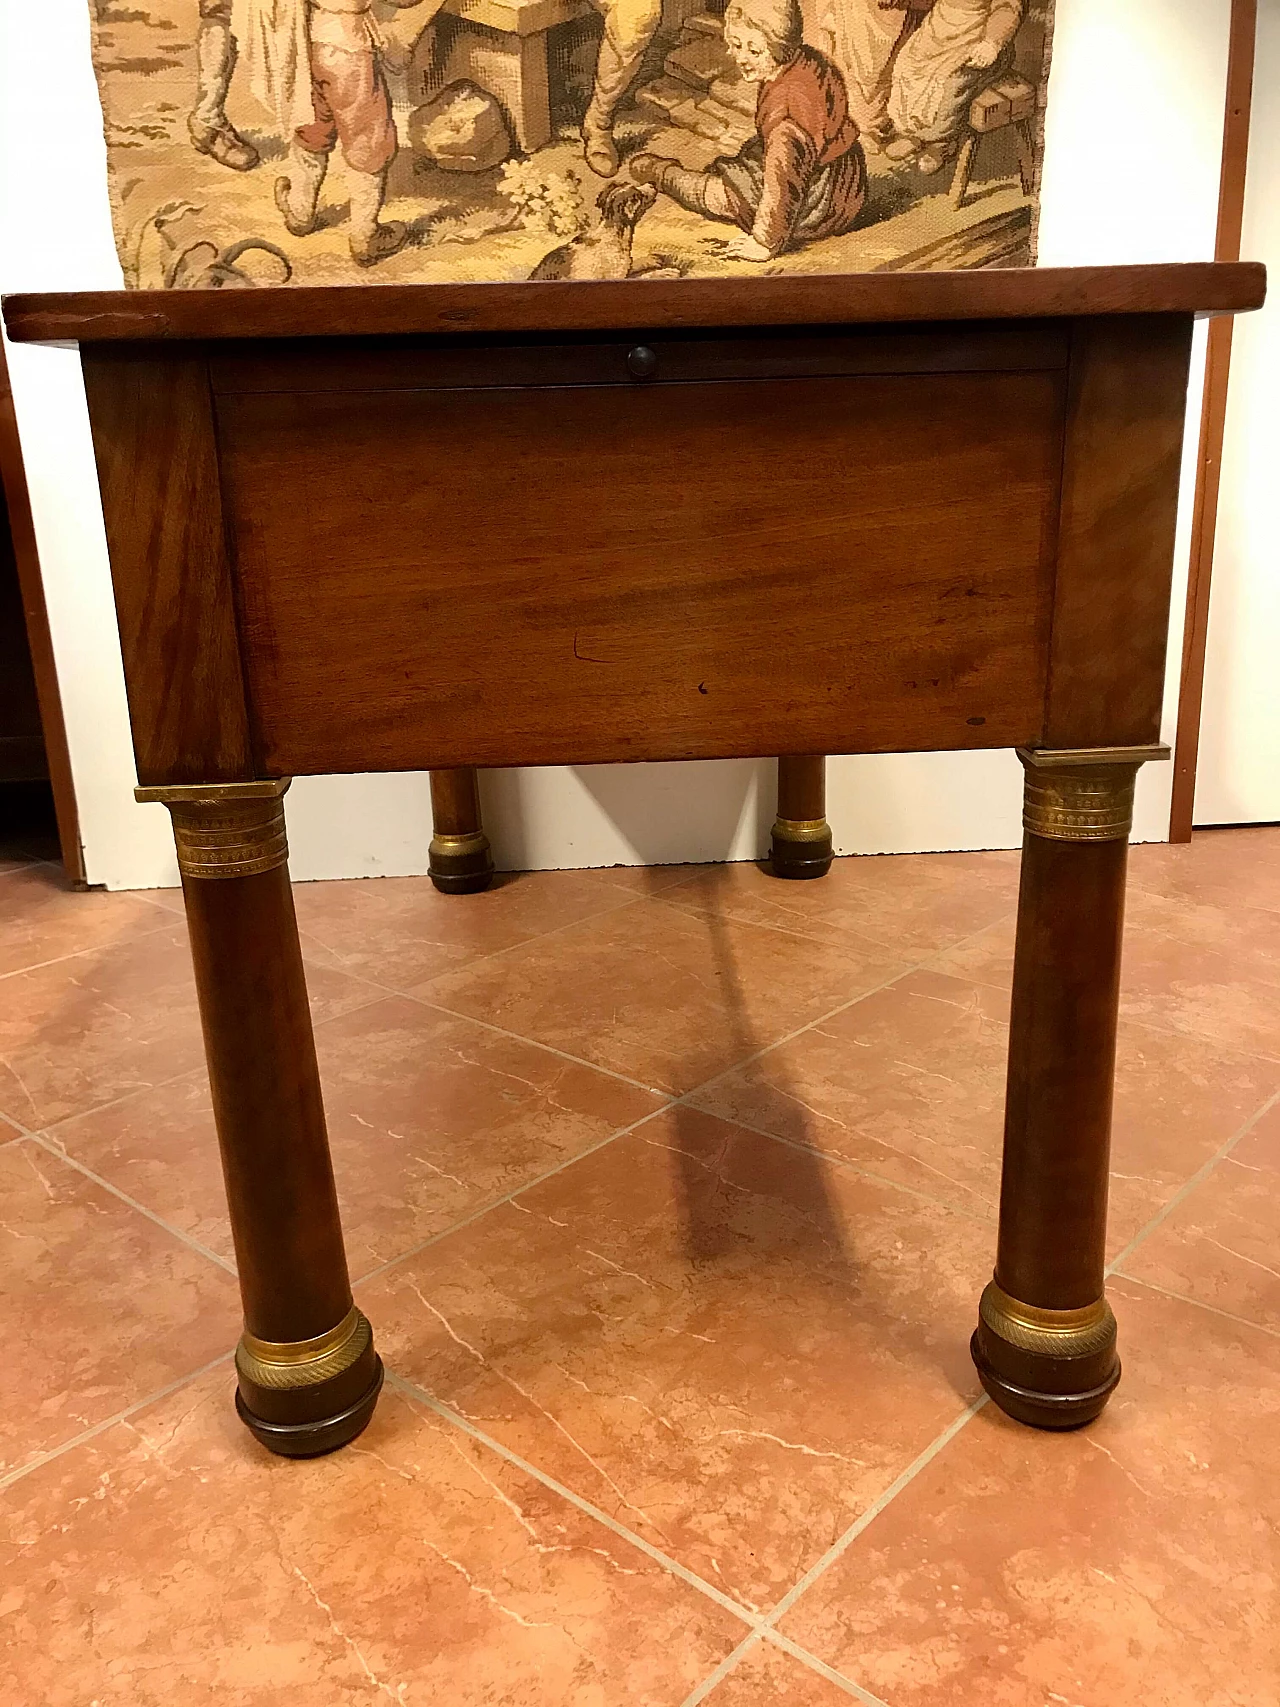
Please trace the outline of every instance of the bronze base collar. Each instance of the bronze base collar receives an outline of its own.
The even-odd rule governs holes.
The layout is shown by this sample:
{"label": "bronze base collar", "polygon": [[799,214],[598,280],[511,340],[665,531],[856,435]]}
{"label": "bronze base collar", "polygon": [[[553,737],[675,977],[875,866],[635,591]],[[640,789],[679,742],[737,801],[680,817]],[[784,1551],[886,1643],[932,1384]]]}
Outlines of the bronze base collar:
{"label": "bronze base collar", "polygon": [[1116,1349],[1116,1323],[1105,1296],[1080,1309],[1052,1310],[1029,1305],[1011,1296],[993,1279],[984,1291],[979,1308],[979,1322],[971,1342],[971,1353],[984,1387],[1000,1408],[1020,1422],[1048,1429],[1075,1428],[1095,1419],[1121,1377]]}
{"label": "bronze base collar", "polygon": [[238,1413],[257,1439],[271,1450],[287,1456],[314,1456],[336,1449],[356,1436],[372,1415],[383,1380],[382,1364],[374,1349],[372,1330],[366,1317],[353,1305],[335,1328],[308,1340],[292,1342],[265,1341],[246,1331],[235,1353]]}
{"label": "bronze base collar", "polygon": [[444,893],[473,893],[486,889],[492,881],[495,871],[489,839],[482,830],[461,833],[435,833],[429,844],[428,874],[435,888]]}
{"label": "bronze base collar", "polygon": [[779,816],[775,819],[771,834],[770,865],[775,876],[791,879],[808,879],[824,876],[830,867],[833,859],[832,833],[827,819],[793,820]]}

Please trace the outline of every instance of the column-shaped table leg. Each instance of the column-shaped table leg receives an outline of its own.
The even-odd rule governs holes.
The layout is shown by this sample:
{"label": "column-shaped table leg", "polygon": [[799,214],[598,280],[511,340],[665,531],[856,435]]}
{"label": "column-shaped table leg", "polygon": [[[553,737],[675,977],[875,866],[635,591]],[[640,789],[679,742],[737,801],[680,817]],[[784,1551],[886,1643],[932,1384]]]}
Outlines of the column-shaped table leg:
{"label": "column-shaped table leg", "polygon": [[771,836],[771,866],[775,876],[791,879],[807,879],[824,876],[830,868],[833,856],[832,834],[825,815],[825,757],[820,755],[783,756],[778,759],[777,813]]}
{"label": "column-shaped table leg", "polygon": [[384,1375],[368,1321],[352,1302],[329,1152],[304,973],[288,872],[282,797],[287,780],[214,785],[140,788],[138,799],[163,802],[171,812],[182,880],[211,1089],[244,1307],[245,1330],[236,1352],[238,1414],[259,1441],[283,1456],[312,1456],[343,1446],[360,1432],[372,1414]]}
{"label": "column-shaped table leg", "polygon": [[1119,1379],[1115,1321],[1104,1295],[1105,1238],[1111,1117],[1126,865],[1136,771],[1147,758],[1167,756],[1167,749],[1155,747],[1064,752],[1019,751],[1025,769],[1024,838],[1013,986],[998,1249],[994,1278],[983,1293],[971,1351],[984,1387],[1002,1409],[1020,1421],[1047,1428],[1076,1427],[1098,1416]]}
{"label": "column-shaped table leg", "polygon": [[434,831],[429,847],[428,873],[435,887],[445,893],[471,893],[485,890],[493,880],[494,867],[489,840],[482,827],[476,770],[468,767],[431,771],[430,780]]}

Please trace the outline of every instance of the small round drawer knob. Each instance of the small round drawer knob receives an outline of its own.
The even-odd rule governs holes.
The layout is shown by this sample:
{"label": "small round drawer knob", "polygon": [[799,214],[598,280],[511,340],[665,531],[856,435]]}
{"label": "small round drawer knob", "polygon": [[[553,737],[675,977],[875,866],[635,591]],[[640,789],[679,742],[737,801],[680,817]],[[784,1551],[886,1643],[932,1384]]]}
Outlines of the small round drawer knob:
{"label": "small round drawer knob", "polygon": [[658,355],[651,347],[640,345],[632,348],[627,357],[627,366],[630,373],[635,379],[649,379],[655,376],[658,368]]}

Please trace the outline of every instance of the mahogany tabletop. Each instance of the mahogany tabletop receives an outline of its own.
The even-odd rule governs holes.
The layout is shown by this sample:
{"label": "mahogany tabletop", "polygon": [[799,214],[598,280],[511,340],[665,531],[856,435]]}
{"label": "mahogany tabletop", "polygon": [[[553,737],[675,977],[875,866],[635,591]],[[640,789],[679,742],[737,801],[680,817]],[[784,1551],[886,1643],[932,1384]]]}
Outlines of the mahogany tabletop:
{"label": "mahogany tabletop", "polygon": [[253,290],[139,291],[15,294],[3,299],[4,324],[10,340],[87,342],[427,335],[817,325],[1161,314],[1213,315],[1255,309],[1265,300],[1266,268],[1256,263],[1167,264],[708,279],[304,287]]}

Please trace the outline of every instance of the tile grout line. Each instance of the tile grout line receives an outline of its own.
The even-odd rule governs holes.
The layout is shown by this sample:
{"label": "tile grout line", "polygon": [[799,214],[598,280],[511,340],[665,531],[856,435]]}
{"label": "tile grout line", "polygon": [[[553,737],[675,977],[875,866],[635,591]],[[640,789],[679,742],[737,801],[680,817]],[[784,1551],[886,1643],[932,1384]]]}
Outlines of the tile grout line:
{"label": "tile grout line", "polygon": [[[425,1240],[362,1275],[357,1283],[362,1285],[382,1276],[400,1263],[409,1260],[453,1233],[465,1229],[493,1209],[501,1207],[577,1162],[591,1156],[616,1140],[624,1137],[677,1108],[688,1107],[729,1124],[738,1124],[747,1130],[818,1156],[823,1153],[809,1147],[750,1126],[709,1110],[698,1109],[691,1099],[701,1094],[725,1077],[776,1049],[782,1047],[811,1028],[819,1026],[842,1012],[886,988],[899,979],[923,968],[928,962],[922,962],[917,965],[905,966],[878,985],[851,998],[734,1064],[642,1116],[635,1121],[609,1134],[588,1148],[565,1160],[543,1174],[513,1189],[499,1198],[480,1206],[468,1216],[431,1235]],[[885,1180],[886,1185],[923,1197],[923,1193],[913,1193],[910,1187],[898,1187],[895,1182]],[[503,1033],[518,1042],[533,1042],[516,1033]],[[584,1061],[579,1064],[595,1069],[594,1063]],[[460,1014],[456,1018],[470,1020],[471,1016]],[[420,1002],[421,998],[407,997],[407,999]]]}
{"label": "tile grout line", "polygon": [[[86,947],[74,950],[62,955],[56,955],[44,961],[35,962],[0,974],[0,983],[71,961],[87,957],[108,954],[134,941],[138,941],[158,933],[165,927],[162,919],[154,926],[128,934],[117,941],[94,947]],[[169,915],[169,923],[182,922],[178,915]]]}
{"label": "tile grout line", "polygon": [[[29,1129],[17,1122],[10,1120],[17,1128],[18,1137],[0,1145],[0,1149],[8,1148],[11,1143],[34,1142],[48,1154],[91,1180],[119,1200],[173,1236],[179,1241],[233,1275],[238,1273],[233,1265],[180,1228],[166,1220],[67,1152],[50,1134],[60,1122],[40,1130]],[[124,1101],[143,1092],[136,1092],[116,1101]],[[164,1083],[174,1083],[186,1074]],[[68,1121],[81,1116],[67,1116]],[[116,1104],[102,1105],[110,1108]]]}
{"label": "tile grout line", "polygon": [[29,1136],[50,1135],[62,1127],[77,1120],[90,1118],[117,1108],[123,1104],[152,1092],[162,1090],[179,1083],[184,1079],[200,1074],[207,1085],[207,1070],[203,1061],[197,1066],[188,1068],[168,1078],[140,1085],[100,1104],[60,1116],[56,1119],[30,1131]]}
{"label": "tile grout line", "polygon": [[[467,1216],[430,1236],[425,1240],[361,1275],[355,1283],[363,1284],[380,1277],[392,1267],[417,1255],[451,1233],[463,1230],[489,1211],[500,1207],[525,1191],[533,1188],[578,1160],[584,1159],[618,1138],[625,1136],[650,1120],[677,1107],[694,1105],[690,1099],[703,1093],[724,1078],[792,1041],[810,1029],[814,1029],[913,972],[925,969],[931,960],[971,940],[1009,916],[1007,912],[945,949],[936,950],[924,960],[905,965],[879,984],[841,1003],[752,1054],[736,1062],[678,1096],[642,1084],[582,1058],[575,1057],[548,1045],[465,1014],[442,1008],[437,1004],[351,973],[343,974],[377,992],[369,1001],[312,1023],[316,1031],[372,1004],[377,1000],[395,998],[408,1000],[427,1009],[445,1013],[463,1022],[471,1023],[593,1071],[598,1071],[646,1092],[668,1097],[667,1101],[638,1120],[612,1132],[595,1144],[500,1197],[481,1206]],[[43,1139],[68,1122],[92,1116],[153,1091],[162,1089],[200,1073],[207,1083],[207,1066],[201,1064],[169,1078],[139,1087],[96,1107],[64,1116],[37,1131],[16,1120],[11,1121],[18,1129],[19,1137],[35,1140],[51,1153],[73,1166],[158,1225],[229,1272],[236,1273],[234,1267],[119,1188],[77,1161],[56,1142],[46,1143]],[[797,1146],[794,1141],[739,1122],[735,1122],[764,1136],[814,1154],[823,1154],[807,1146]],[[638,896],[604,911],[611,913],[652,897]],[[885,1180],[885,1184],[910,1192],[912,1187],[897,1187],[897,1182]],[[575,920],[555,929],[567,930],[580,921]],[[708,1110],[700,1110],[714,1118],[727,1119]],[[169,912],[160,903],[153,903],[160,911]]]}
{"label": "tile grout line", "polygon": [[1120,1265],[1128,1259],[1219,1165],[1268,1112],[1280,1102],[1280,1090],[1276,1090],[1182,1186],[1106,1267],[1103,1274],[1108,1277],[1120,1271]]}
{"label": "tile grout line", "polygon": [[420,1242],[362,1274],[354,1284],[362,1286],[380,1278],[397,1265],[410,1260],[447,1237],[468,1227],[486,1215],[510,1203],[516,1198],[636,1130],[643,1125],[667,1112],[672,1105],[665,1105],[647,1113],[628,1125],[608,1133],[586,1148],[564,1159],[534,1178],[513,1188],[498,1198],[486,1201],[460,1220],[438,1230]]}
{"label": "tile grout line", "polygon": [[[497,1034],[598,1072],[639,1089],[671,1098],[677,1102],[704,1091],[723,1077],[798,1036],[808,1029],[821,1025],[847,1008],[887,987],[898,979],[927,968],[934,959],[961,947],[1013,915],[1012,908],[945,948],[933,949],[921,960],[903,962],[890,977],[831,1009],[753,1054],[735,1062],[716,1075],[681,1094],[645,1083],[595,1061],[574,1055],[540,1040],[446,1005],[431,996],[385,985],[354,971],[345,974],[381,991],[384,996],[404,999],[459,1020],[475,1024]],[[466,971],[586,923],[622,911],[625,907],[650,902],[666,905],[662,898],[669,890],[655,896],[634,896],[622,904],[570,921],[553,929],[478,958],[458,971]],[[730,923],[768,930],[804,941],[813,941],[812,937],[751,921],[729,919]],[[705,918],[707,914],[676,908],[686,917]],[[673,891],[695,880],[691,878],[669,887]],[[893,949],[872,944],[880,953],[891,954]],[[316,937],[327,953],[336,954]],[[332,1023],[327,1019],[317,1024]]]}
{"label": "tile grout line", "polygon": [[762,1624],[770,1628],[789,1612],[803,1595],[893,1501],[945,1448],[990,1401],[988,1394],[984,1393],[966,1407],[900,1474],[884,1491],[808,1570],[800,1576],[790,1589],[765,1616]]}
{"label": "tile grout line", "polygon": [[885,1701],[830,1665],[819,1657],[774,1629],[768,1628],[762,1634],[763,1640],[787,1653],[856,1699],[864,1703],[864,1707],[889,1707]]}
{"label": "tile grout line", "polygon": [[105,1190],[127,1206],[133,1208],[156,1226],[169,1233],[195,1253],[203,1256],[225,1272],[235,1277],[238,1273],[234,1265],[181,1229],[168,1222],[103,1177],[39,1134],[31,1133],[27,1137],[52,1157],[64,1163]]}
{"label": "tile grout line", "polygon": [[386,1372],[386,1383],[430,1409],[433,1413],[560,1497],[618,1537],[636,1548],[664,1569],[704,1595],[754,1630],[762,1624],[762,1617],[707,1581],[572,1489],[486,1433],[459,1413],[407,1378],[388,1368]]}
{"label": "tile grout line", "polygon": [[[1205,1033],[1180,1029],[1149,1018],[1127,1013],[1123,1009],[1124,993],[1122,988],[1119,1018],[1121,1025],[1136,1026],[1161,1036],[1184,1042],[1194,1042],[1223,1053],[1257,1061],[1269,1067],[1280,1067],[1280,1053],[1269,1055],[1256,1048],[1244,1048]],[[953,977],[1008,996],[1011,992],[1010,985],[994,982],[972,972],[945,971],[940,975]],[[936,959],[952,952],[950,948],[937,951]],[[959,948],[972,939],[967,938],[952,947]]]}
{"label": "tile grout line", "polygon": [[574,1055],[556,1047],[527,1037],[496,1024],[448,1007],[426,997],[405,994],[402,998],[426,1009],[459,1021],[475,1025],[494,1034],[536,1049],[572,1064],[587,1068],[635,1089],[671,1100],[676,1093],[643,1082],[613,1069]]}
{"label": "tile grout line", "polygon": [[785,1652],[850,1696],[864,1703],[864,1707],[889,1707],[885,1702],[792,1640],[771,1629],[752,1630],[683,1701],[679,1707],[699,1707],[719,1684],[735,1670],[748,1653],[763,1643]]}
{"label": "tile grout line", "polygon": [[1280,1328],[1272,1327],[1208,1303],[1154,1282],[1126,1274],[1118,1274],[1116,1278],[1128,1284],[1152,1291],[1171,1300],[1186,1304],[1196,1309],[1204,1311],[1252,1330],[1258,1331],[1280,1340]]}
{"label": "tile grout line", "polygon": [[973,1208],[953,1202],[856,1164],[843,1155],[820,1149],[801,1140],[770,1131],[736,1115],[729,1115],[694,1105],[694,1110],[762,1137],[771,1139],[797,1151],[817,1158],[848,1174],[874,1182],[962,1216],[984,1227],[995,1227],[998,1218],[995,1209],[985,1215]]}
{"label": "tile grout line", "polygon": [[[731,1670],[750,1647],[765,1638],[870,1707],[886,1707],[885,1703],[796,1643],[768,1627],[776,1612],[761,1616],[723,1592],[602,1509],[503,1444],[411,1380],[388,1368],[386,1372],[386,1384],[428,1408],[443,1421],[459,1430],[650,1558],[661,1568],[693,1588],[748,1625],[748,1635],[681,1706],[692,1707]],[[958,1430],[954,1423],[947,1436]]]}
{"label": "tile grout line", "polygon": [[234,1356],[234,1351],[228,1351],[149,1394],[58,1446],[38,1456],[30,1462],[0,1477],[0,1490],[4,1490],[40,1468],[93,1439],[115,1425],[128,1419],[142,1409],[170,1395],[205,1375]]}
{"label": "tile grout line", "polygon": [[[624,899],[609,903],[544,931],[534,932],[501,948],[478,954],[463,966],[437,973],[424,982],[430,982],[475,968],[572,929],[579,925],[606,917],[653,898],[649,896],[631,893],[619,888],[618,892]],[[340,960],[340,953],[328,946],[318,934],[307,929],[299,921],[298,928],[300,939],[309,937],[326,953]],[[395,995],[408,996],[407,991],[395,990]],[[347,976],[360,977],[356,972],[347,972]],[[342,966],[328,970],[347,970]],[[449,946],[442,943],[434,946],[443,947]]]}
{"label": "tile grout line", "polygon": [[[785,1615],[866,1528],[990,1401],[985,1392],[924,1451],[882,1495],[795,1584],[764,1618],[760,1639],[771,1638],[776,1621]],[[1116,1272],[1119,1266],[1214,1169],[1280,1099],[1278,1090],[1246,1120],[1223,1146],[1135,1236],[1103,1273],[1162,1292],[1167,1290]],[[1214,1307],[1199,1305],[1198,1301],[1170,1292],[1169,1297],[1210,1311]],[[1231,1315],[1247,1328],[1259,1325]],[[1223,1316],[1228,1312],[1213,1311]]]}
{"label": "tile grout line", "polygon": [[764,1640],[759,1629],[752,1629],[722,1660],[707,1677],[688,1694],[681,1703],[679,1707],[698,1707],[723,1680],[735,1670],[742,1659]]}
{"label": "tile grout line", "polygon": [[[755,1639],[790,1643],[773,1627],[903,1490],[991,1400],[985,1393],[968,1407],[902,1474],[797,1582],[764,1618]],[[1118,1267],[1217,1166],[1280,1099],[1280,1090],[1264,1102],[1135,1237],[1103,1273],[1138,1285],[1253,1328],[1262,1326],[1164,1288],[1118,1272]],[[697,1692],[681,1707],[694,1707],[706,1696]],[[749,1643],[743,1642],[732,1658],[734,1664],[748,1651]],[[864,1701],[879,1702],[876,1697],[863,1694]],[[1277,1338],[1277,1330],[1261,1328]],[[804,1656],[805,1650],[798,1650],[797,1658]],[[719,1675],[727,1675],[732,1665]]]}

